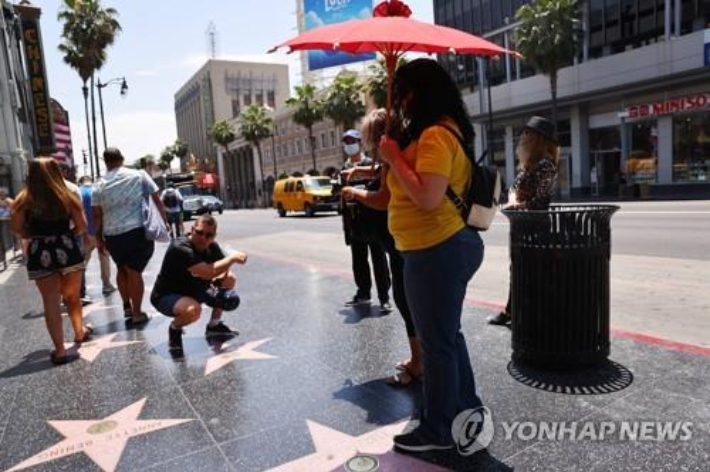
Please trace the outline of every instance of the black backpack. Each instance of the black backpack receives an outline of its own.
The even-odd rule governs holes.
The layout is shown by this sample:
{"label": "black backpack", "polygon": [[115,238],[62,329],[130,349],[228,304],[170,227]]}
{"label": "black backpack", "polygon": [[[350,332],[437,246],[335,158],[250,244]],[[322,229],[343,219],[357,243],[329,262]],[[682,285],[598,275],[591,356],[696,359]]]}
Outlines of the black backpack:
{"label": "black backpack", "polygon": [[164,196],[163,198],[163,202],[166,207],[168,207],[173,208],[178,206],[178,199],[175,191],[173,190],[168,190]]}
{"label": "black backpack", "polygon": [[456,137],[472,165],[472,173],[469,184],[463,196],[457,195],[451,186],[447,187],[446,194],[459,211],[465,223],[469,226],[479,231],[484,231],[489,228],[495,216],[499,204],[502,185],[500,175],[496,166],[481,164],[485,156],[485,152],[480,159],[476,160],[473,152],[457,131],[446,125],[440,125]]}

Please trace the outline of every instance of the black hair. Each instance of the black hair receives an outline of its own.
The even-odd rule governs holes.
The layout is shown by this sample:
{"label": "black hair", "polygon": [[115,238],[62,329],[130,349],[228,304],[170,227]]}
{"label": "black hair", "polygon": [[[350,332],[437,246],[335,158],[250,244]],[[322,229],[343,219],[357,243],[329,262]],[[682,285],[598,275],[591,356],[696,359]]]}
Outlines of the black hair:
{"label": "black hair", "polygon": [[[394,109],[397,115],[397,122],[401,123],[399,132],[396,136],[402,149],[412,141],[417,139],[425,129],[438,123],[443,119],[448,117],[454,120],[462,134],[465,142],[471,145],[475,135],[467,110],[457,86],[443,67],[432,59],[420,58],[398,67],[395,77]],[[403,100],[411,94],[411,97],[405,111],[403,105]]]}
{"label": "black hair", "polygon": [[109,147],[104,150],[103,156],[105,163],[118,163],[124,160],[124,158],[121,152],[118,148],[113,147]]}

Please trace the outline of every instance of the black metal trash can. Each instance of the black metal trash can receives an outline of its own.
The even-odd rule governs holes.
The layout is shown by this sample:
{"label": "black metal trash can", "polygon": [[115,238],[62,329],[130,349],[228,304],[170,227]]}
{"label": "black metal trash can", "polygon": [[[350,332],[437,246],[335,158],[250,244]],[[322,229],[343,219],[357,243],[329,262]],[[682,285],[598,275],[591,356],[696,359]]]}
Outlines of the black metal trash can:
{"label": "black metal trash can", "polygon": [[510,222],[511,288],[512,334],[513,360],[546,368],[563,368],[593,364],[608,358],[610,347],[610,281],[609,266],[611,251],[610,218],[620,207],[611,205],[578,205],[572,206],[552,205],[548,211],[518,210],[503,210]]}

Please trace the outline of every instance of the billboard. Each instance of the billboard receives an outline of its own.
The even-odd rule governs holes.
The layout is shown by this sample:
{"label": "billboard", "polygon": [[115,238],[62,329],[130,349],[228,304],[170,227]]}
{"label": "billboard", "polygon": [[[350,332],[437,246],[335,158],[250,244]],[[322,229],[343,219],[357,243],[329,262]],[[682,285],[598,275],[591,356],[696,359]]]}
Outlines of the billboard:
{"label": "billboard", "polygon": [[[320,26],[338,23],[351,20],[368,18],[372,17],[373,0],[303,0],[303,6],[305,30],[310,30]],[[318,51],[307,51],[308,65],[308,70],[312,71],[357,62],[374,59],[376,54],[361,54],[355,55],[343,52],[318,50]]]}

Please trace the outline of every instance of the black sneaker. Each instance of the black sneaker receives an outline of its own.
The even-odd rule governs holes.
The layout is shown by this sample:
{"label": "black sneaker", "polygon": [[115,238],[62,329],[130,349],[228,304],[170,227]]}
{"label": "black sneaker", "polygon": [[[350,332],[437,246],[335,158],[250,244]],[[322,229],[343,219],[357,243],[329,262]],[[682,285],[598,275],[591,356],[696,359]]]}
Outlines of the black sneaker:
{"label": "black sneaker", "polygon": [[392,304],[388,301],[384,301],[386,302],[380,302],[380,306],[379,311],[382,313],[389,313],[393,311]]}
{"label": "black sneaker", "polygon": [[417,430],[411,432],[394,436],[394,444],[395,450],[400,450],[410,452],[423,452],[435,450],[446,450],[451,449],[455,446],[452,444],[438,444],[434,442],[423,439],[419,434]]}
{"label": "black sneaker", "polygon": [[216,336],[231,337],[238,336],[239,332],[231,329],[222,322],[214,326],[207,325],[205,333],[206,336]]}
{"label": "black sneaker", "polygon": [[345,306],[353,306],[368,305],[371,303],[371,299],[369,296],[355,295],[353,298],[345,303]]}
{"label": "black sneaker", "polygon": [[494,316],[488,317],[487,320],[488,324],[501,326],[506,325],[511,322],[512,319],[510,314],[503,311]]}
{"label": "black sneaker", "polygon": [[183,332],[182,328],[174,328],[170,324],[168,332],[169,337],[168,346],[169,350],[175,352],[182,352],[183,348],[182,340]]}

